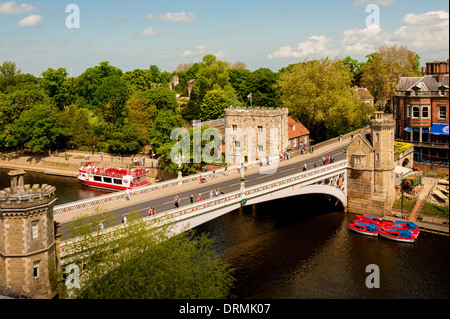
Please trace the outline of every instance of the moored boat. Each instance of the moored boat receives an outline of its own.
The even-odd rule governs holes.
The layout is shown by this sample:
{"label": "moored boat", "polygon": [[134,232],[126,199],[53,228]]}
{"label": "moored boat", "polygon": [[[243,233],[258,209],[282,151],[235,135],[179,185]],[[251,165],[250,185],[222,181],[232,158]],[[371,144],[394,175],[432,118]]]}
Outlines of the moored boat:
{"label": "moored boat", "polygon": [[115,168],[110,168],[98,167],[93,164],[93,162],[82,162],[77,177],[83,185],[99,188],[114,190],[122,190],[131,189],[150,184],[145,175],[148,174],[149,170],[144,168],[133,169]]}
{"label": "moored boat", "polygon": [[382,230],[387,231],[391,229],[396,229],[403,230],[401,229],[409,230],[414,238],[417,238],[420,232],[420,230],[418,226],[414,223],[409,221],[401,220],[397,220],[393,222],[393,223],[385,225],[382,229]]}
{"label": "moored boat", "polygon": [[359,221],[358,220],[353,223],[348,223],[348,228],[360,234],[371,236],[378,236],[379,230],[380,232],[380,227],[372,223]]}
{"label": "moored boat", "polygon": [[407,229],[399,229],[392,227],[388,230],[381,230],[379,233],[380,236],[392,240],[401,242],[414,243],[415,239],[412,233],[412,232]]}
{"label": "moored boat", "polygon": [[378,218],[371,215],[365,214],[363,215],[357,215],[357,220],[362,221],[360,222],[372,223],[381,228],[382,227],[386,224],[386,222]]}

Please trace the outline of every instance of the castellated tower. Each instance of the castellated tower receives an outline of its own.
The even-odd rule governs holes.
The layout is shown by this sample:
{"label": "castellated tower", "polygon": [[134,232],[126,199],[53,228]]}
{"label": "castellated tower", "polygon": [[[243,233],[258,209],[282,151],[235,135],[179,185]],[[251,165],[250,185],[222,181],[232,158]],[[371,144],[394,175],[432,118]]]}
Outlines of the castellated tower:
{"label": "castellated tower", "polygon": [[347,189],[348,203],[347,208],[349,212],[362,214],[365,213],[382,216],[387,210],[391,210],[395,197],[394,154],[394,133],[395,123],[392,117],[382,112],[375,112],[375,118],[370,121],[370,130],[364,130],[352,140],[347,149],[348,171]]}
{"label": "castellated tower", "polygon": [[55,282],[50,279],[59,277],[55,276],[60,266],[58,259],[59,254],[58,245],[59,227],[56,227],[53,216],[53,207],[56,200],[55,193],[55,187],[46,184],[40,185],[35,183],[32,187],[23,184],[25,172],[21,170],[13,170],[9,174],[11,181],[11,187],[0,191],[0,286],[44,297],[51,298],[55,296],[54,287]]}

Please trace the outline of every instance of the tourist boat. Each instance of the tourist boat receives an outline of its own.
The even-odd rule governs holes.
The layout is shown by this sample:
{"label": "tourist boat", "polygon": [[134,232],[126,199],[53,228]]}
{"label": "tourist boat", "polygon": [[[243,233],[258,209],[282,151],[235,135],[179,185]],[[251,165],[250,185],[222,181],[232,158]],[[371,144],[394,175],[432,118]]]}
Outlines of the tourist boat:
{"label": "tourist boat", "polygon": [[82,162],[77,177],[81,181],[83,185],[99,188],[114,190],[122,190],[131,189],[150,184],[147,180],[146,175],[150,170],[143,168],[134,169],[112,168],[97,167],[91,162]]}
{"label": "tourist boat", "polygon": [[348,225],[349,229],[354,231],[360,234],[371,236],[378,236],[379,230],[380,232],[380,227],[370,222],[364,222],[359,220],[355,220],[354,223],[348,223]]}
{"label": "tourist boat", "polygon": [[392,240],[401,242],[414,243],[415,239],[416,239],[413,235],[411,231],[407,229],[399,229],[392,227],[388,230],[381,230],[379,233],[380,236]]}
{"label": "tourist boat", "polygon": [[383,231],[388,231],[391,229],[396,229],[403,230],[401,229],[409,230],[412,234],[413,238],[417,238],[419,234],[420,230],[418,226],[415,223],[403,220],[397,220],[392,223],[384,225],[382,228]]}

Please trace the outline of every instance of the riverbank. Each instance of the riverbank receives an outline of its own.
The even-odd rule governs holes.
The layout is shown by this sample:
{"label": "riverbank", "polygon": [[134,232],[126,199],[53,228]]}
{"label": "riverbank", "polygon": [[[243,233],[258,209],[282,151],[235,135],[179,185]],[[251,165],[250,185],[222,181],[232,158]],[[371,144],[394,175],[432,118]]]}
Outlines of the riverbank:
{"label": "riverbank", "polygon": [[[87,161],[94,161],[98,166],[123,167],[127,165],[131,165],[134,160],[130,157],[120,157],[107,154],[103,155],[97,154],[92,155],[92,153],[75,151],[69,151],[51,156],[47,155],[25,154],[19,154],[16,152],[0,153],[0,167],[11,169],[21,169],[35,172],[39,172],[50,175],[55,175],[69,177],[76,177],[81,163]],[[156,167],[156,161],[148,158],[146,161],[146,167]]]}

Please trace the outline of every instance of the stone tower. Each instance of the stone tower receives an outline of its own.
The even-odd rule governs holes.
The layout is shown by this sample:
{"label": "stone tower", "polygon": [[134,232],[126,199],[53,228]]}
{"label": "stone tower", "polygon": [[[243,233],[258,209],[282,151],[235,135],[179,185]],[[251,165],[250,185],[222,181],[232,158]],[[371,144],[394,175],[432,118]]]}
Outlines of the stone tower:
{"label": "stone tower", "polygon": [[[233,159],[235,163],[257,161],[260,157],[271,156],[278,156],[280,152],[285,152],[289,144],[288,135],[288,108],[282,108],[254,107],[252,108],[231,106],[225,109],[225,127],[226,159]],[[240,140],[238,135],[238,131],[243,133]],[[235,144],[238,139],[239,141],[239,147]]]}
{"label": "stone tower", "polygon": [[55,279],[60,267],[58,245],[59,229],[54,221],[53,214],[53,207],[56,200],[55,193],[55,187],[45,184],[24,185],[24,178],[25,172],[21,170],[14,170],[9,173],[11,183],[11,187],[0,191],[0,275],[0,286],[49,298],[55,297]]}
{"label": "stone tower", "polygon": [[352,140],[347,149],[348,171],[347,189],[348,203],[348,211],[354,213],[365,213],[382,216],[386,211],[391,209],[395,198],[394,149],[394,133],[395,123],[393,117],[381,112],[375,112],[375,118],[370,121],[370,130],[364,130]]}

